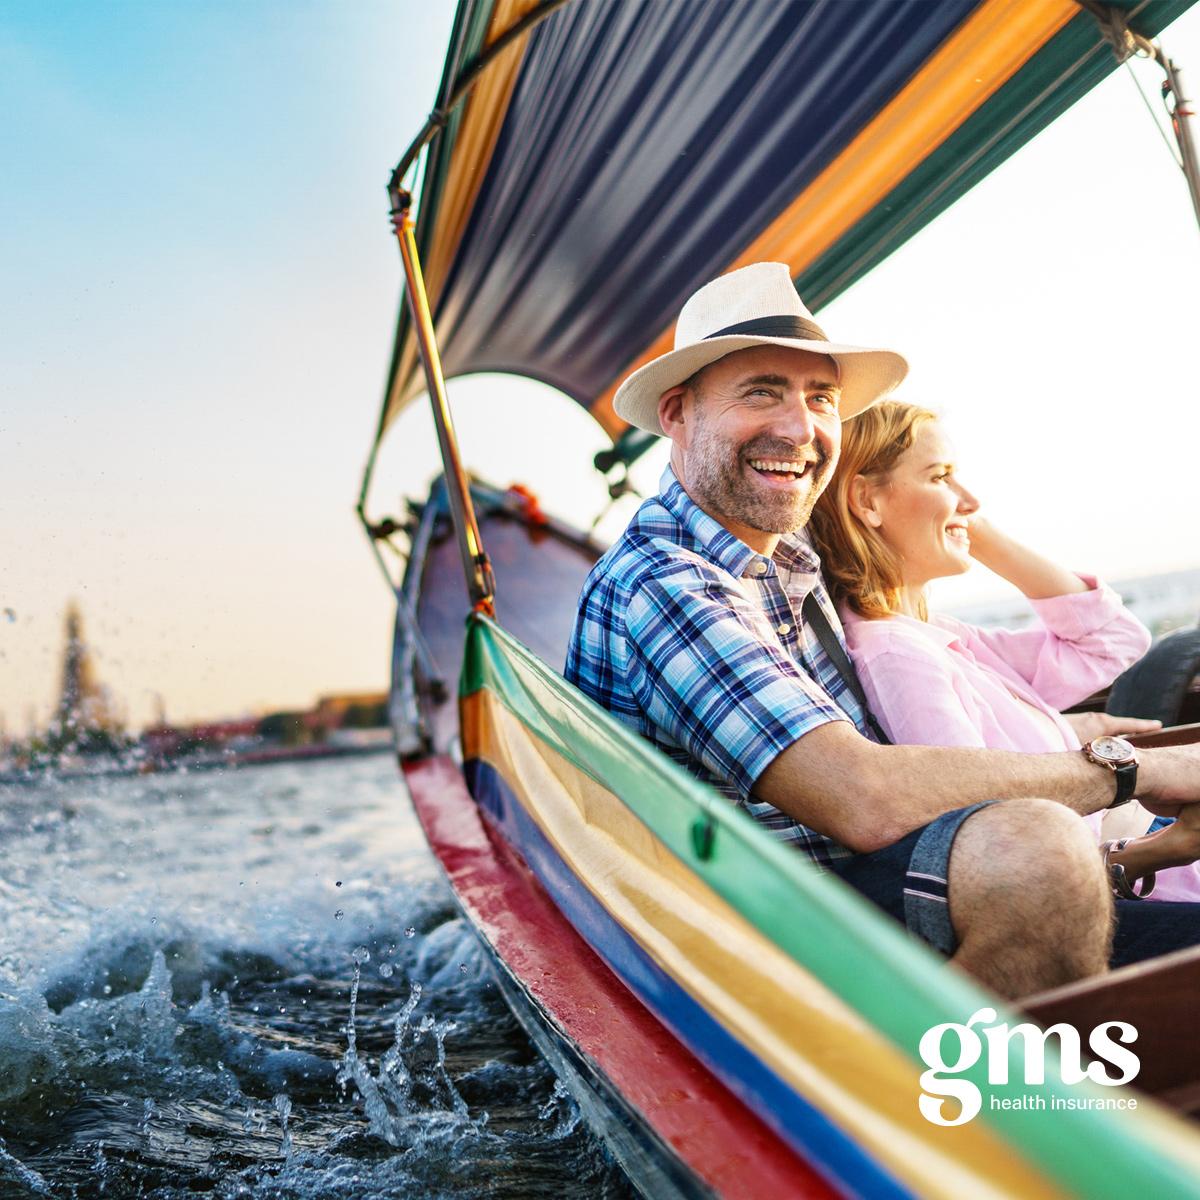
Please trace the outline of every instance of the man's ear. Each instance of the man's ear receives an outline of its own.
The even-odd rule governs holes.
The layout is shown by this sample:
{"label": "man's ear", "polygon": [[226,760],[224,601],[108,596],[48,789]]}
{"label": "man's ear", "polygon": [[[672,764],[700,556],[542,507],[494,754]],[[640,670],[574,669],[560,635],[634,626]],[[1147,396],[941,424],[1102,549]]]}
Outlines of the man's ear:
{"label": "man's ear", "polygon": [[659,398],[658,407],[658,418],[665,435],[673,441],[678,442],[683,435],[685,422],[684,410],[687,387],[681,384],[664,391]]}
{"label": "man's ear", "polygon": [[883,521],[877,505],[877,488],[864,476],[860,474],[853,477],[850,481],[847,493],[847,504],[852,514],[863,524],[872,528],[879,528]]}

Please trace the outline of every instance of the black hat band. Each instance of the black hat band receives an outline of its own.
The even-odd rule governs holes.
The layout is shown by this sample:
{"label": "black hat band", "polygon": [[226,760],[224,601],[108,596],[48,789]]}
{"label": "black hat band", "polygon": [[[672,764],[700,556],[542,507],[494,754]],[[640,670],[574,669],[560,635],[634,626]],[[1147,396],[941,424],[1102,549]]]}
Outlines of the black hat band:
{"label": "black hat band", "polygon": [[830,340],[821,328],[814,323],[794,315],[778,315],[749,320],[724,328],[706,336],[705,340],[734,335],[747,335],[769,337],[777,337],[826,342]]}

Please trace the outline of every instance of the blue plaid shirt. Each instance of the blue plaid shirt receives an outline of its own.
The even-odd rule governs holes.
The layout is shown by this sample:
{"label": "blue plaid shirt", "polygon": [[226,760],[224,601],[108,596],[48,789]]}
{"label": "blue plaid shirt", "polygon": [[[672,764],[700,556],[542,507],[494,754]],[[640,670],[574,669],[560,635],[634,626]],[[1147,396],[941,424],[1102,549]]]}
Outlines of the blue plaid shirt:
{"label": "blue plaid shirt", "polygon": [[799,616],[804,598],[812,590],[835,630],[841,626],[821,580],[819,561],[802,534],[784,535],[772,559],[758,554],[693,503],[669,467],[662,477],[660,494],[644,502],[622,536],[596,564],[584,585],[564,673],[571,682],[690,771],[821,864],[849,856],[851,851],[752,795],[757,779],[778,754],[814,728],[829,721],[848,720],[869,737],[861,709],[815,636],[803,628]]}

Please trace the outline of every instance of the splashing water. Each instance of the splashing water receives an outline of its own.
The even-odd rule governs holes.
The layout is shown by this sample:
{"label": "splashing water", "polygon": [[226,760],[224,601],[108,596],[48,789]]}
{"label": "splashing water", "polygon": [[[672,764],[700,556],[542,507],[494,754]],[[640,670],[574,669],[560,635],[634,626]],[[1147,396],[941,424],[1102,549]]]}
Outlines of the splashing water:
{"label": "splashing water", "polygon": [[282,1138],[280,1146],[280,1153],[286,1161],[290,1160],[292,1151],[292,1140],[288,1125],[292,1107],[291,1102],[286,1094],[281,1093],[274,1097],[273,1104],[279,1116],[282,1130]]}
{"label": "splashing water", "polygon": [[144,1195],[176,1200],[202,1192],[224,1200],[487,1196],[508,1197],[627,1196],[629,1187],[579,1122],[578,1113],[510,1016],[416,831],[393,766],[384,758],[201,774],[0,787],[0,1138],[0,1195],[71,1199]]}

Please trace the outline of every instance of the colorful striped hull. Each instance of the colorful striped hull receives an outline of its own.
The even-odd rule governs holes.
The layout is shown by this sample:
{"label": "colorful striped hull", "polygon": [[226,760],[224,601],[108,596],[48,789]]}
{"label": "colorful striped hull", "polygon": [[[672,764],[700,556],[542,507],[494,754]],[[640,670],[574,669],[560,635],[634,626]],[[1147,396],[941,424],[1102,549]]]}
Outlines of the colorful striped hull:
{"label": "colorful striped hull", "polygon": [[[989,1084],[982,1066],[963,1073],[983,1092],[984,1112],[967,1126],[943,1127],[928,1123],[918,1110],[921,1034],[936,1024],[961,1021],[995,1002],[906,936],[838,881],[821,874],[575,692],[493,623],[472,619],[460,695],[464,771],[470,788],[500,838],[517,850],[558,910],[647,1010],[783,1142],[842,1192],[864,1196],[999,1197],[1168,1195],[1200,1196],[1196,1140],[1178,1121],[1142,1098],[1137,1111],[992,1109],[991,1103],[1027,1093],[1013,1048],[1009,1084]],[[1035,1089],[1046,1097],[1113,1095],[1115,1090],[1047,1083]],[[699,820],[716,830],[710,857],[697,857],[692,831]]]}

